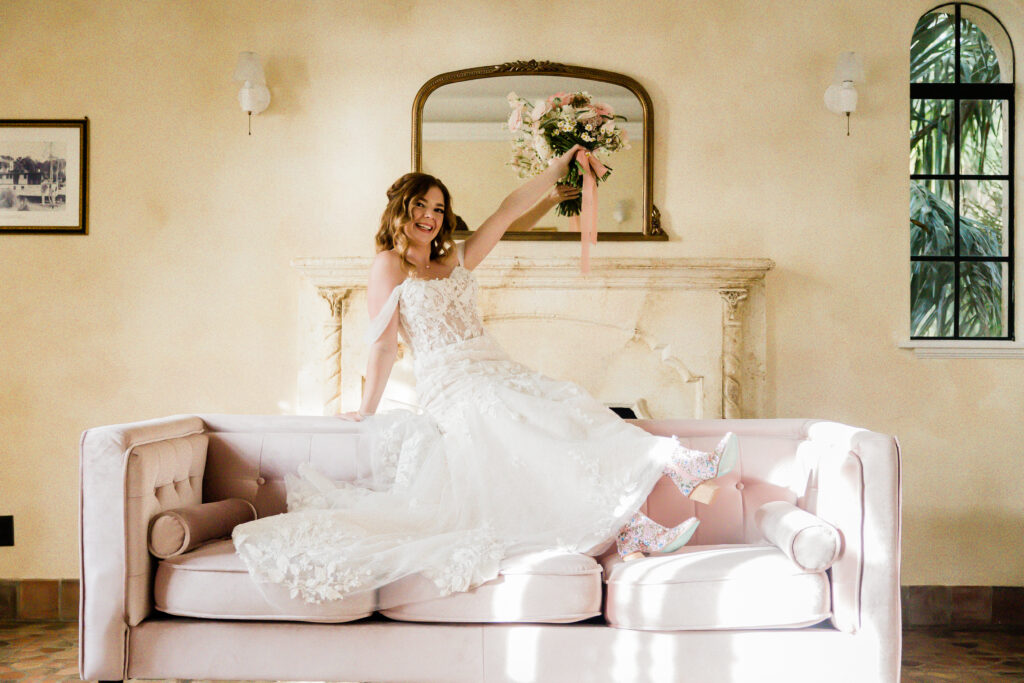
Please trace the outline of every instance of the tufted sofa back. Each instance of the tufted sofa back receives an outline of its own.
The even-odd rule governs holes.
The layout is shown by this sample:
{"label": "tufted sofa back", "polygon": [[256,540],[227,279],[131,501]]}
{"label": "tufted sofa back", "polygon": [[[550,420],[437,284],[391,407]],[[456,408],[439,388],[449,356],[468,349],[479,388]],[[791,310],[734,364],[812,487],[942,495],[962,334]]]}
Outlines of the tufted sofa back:
{"label": "tufted sofa back", "polygon": [[[753,519],[758,507],[770,501],[787,501],[814,512],[817,458],[808,453],[800,457],[807,444],[807,421],[745,420],[738,421],[638,420],[636,425],[658,435],[676,435],[684,445],[703,451],[711,451],[727,430],[739,434],[739,463],[734,470],[720,480],[721,489],[714,506],[697,505],[682,497],[668,479],[659,483],[648,501],[648,513],[664,523],[677,523],[693,514],[702,521],[695,540],[700,545],[727,543],[756,543],[762,539]],[[203,502],[239,497],[252,502],[261,517],[286,511],[285,475],[296,470],[300,463],[307,462],[333,480],[350,480],[366,474],[357,424],[320,417],[203,415],[208,456],[203,485]]]}
{"label": "tufted sofa back", "polygon": [[[754,523],[754,512],[767,501],[785,500],[816,513],[817,453],[809,446],[807,428],[809,420],[738,420],[734,421],[682,420],[636,420],[635,425],[662,436],[676,435],[686,447],[711,451],[726,431],[734,431],[739,435],[740,455],[738,467],[720,480],[721,488],[714,506],[697,505],[682,497],[669,481],[661,481],[648,500],[648,513],[664,524],[675,523],[695,514],[702,522],[695,539],[697,544],[752,543],[762,539]],[[333,480],[351,480],[366,473],[360,454],[360,427],[354,423],[322,417],[215,415],[203,415],[208,454],[202,496],[204,502],[236,497],[251,501],[261,517],[286,511],[285,475],[306,461]]]}
{"label": "tufted sofa back", "polygon": [[[820,452],[811,446],[807,429],[812,420],[635,420],[636,425],[656,435],[677,436],[686,447],[711,451],[727,430],[739,435],[740,455],[738,466],[719,481],[720,490],[714,506],[698,505],[681,496],[667,479],[658,484],[648,501],[647,512],[663,524],[675,524],[692,515],[702,520],[695,539],[696,544],[753,543],[762,540],[754,522],[755,510],[768,501],[785,500],[817,514],[816,495]],[[200,415],[205,424],[207,461],[202,483],[202,501],[207,502],[236,497],[252,501],[261,518],[286,511],[285,475],[306,461],[333,480],[351,480],[366,473],[361,454],[359,424],[330,418],[289,416]]]}
{"label": "tufted sofa back", "polygon": [[359,462],[360,428],[358,424],[329,417],[218,415],[200,415],[206,426],[205,433],[209,440],[207,465],[203,483],[203,501],[208,502],[234,497],[246,499],[253,503],[260,518],[286,511],[285,474],[294,472],[300,463],[308,462],[332,480],[353,480],[359,475],[364,464]]}

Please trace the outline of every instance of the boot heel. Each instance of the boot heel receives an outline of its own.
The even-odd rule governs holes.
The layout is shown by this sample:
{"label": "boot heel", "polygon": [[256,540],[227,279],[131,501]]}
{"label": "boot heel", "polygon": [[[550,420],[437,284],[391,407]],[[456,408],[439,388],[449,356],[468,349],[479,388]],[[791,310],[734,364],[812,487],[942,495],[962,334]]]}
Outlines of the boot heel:
{"label": "boot heel", "polygon": [[697,503],[708,505],[712,504],[718,494],[719,486],[711,481],[704,481],[694,488],[690,494],[689,499]]}
{"label": "boot heel", "polygon": [[655,522],[638,511],[622,529],[616,539],[617,553],[626,562],[645,557],[645,553],[667,553],[676,550],[690,541],[700,521],[693,517],[672,528],[665,527]]}

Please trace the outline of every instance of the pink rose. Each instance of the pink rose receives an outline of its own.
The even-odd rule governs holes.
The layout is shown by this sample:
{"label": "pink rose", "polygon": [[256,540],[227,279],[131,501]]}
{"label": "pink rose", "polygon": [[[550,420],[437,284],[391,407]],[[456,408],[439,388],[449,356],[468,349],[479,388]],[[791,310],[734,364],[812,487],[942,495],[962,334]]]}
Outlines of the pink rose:
{"label": "pink rose", "polygon": [[517,107],[512,110],[508,119],[508,127],[510,131],[517,131],[522,125],[522,107]]}
{"label": "pink rose", "polygon": [[565,103],[569,100],[570,96],[567,92],[560,92],[551,96],[547,99],[547,103],[549,108],[554,106],[554,102],[556,99],[560,100],[560,105]]}

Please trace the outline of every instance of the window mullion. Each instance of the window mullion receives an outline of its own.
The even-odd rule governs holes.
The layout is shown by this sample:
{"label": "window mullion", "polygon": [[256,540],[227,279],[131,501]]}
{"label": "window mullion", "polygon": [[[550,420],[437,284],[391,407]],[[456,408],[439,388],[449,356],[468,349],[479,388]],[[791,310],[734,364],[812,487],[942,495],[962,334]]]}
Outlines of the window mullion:
{"label": "window mullion", "polygon": [[[954,125],[953,148],[953,214],[954,279],[953,298],[953,336],[958,339],[960,335],[959,325],[960,317],[961,268],[960,237],[960,183],[961,137],[960,98],[956,97],[953,101]],[[957,46],[959,46],[959,21],[957,21]],[[959,16],[959,6],[957,6],[957,16]],[[959,62],[956,69],[959,75]]]}
{"label": "window mullion", "polygon": [[1007,186],[1007,222],[1006,233],[1008,261],[1007,274],[1008,279],[1007,312],[1007,335],[1010,340],[1015,339],[1015,309],[1014,305],[1015,291],[1015,270],[1014,266],[1015,240],[1014,201],[1015,191],[1013,177],[1015,168],[1014,163],[1015,128],[1014,121],[1014,99],[1012,95],[1008,100],[1007,115],[1008,137],[1007,163],[1006,170],[1009,176]]}

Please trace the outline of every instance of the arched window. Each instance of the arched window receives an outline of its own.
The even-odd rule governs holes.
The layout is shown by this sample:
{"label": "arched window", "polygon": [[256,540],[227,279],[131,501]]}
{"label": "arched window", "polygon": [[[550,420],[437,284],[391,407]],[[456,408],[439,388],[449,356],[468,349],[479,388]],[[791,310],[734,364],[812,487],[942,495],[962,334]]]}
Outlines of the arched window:
{"label": "arched window", "polygon": [[1013,181],[1014,59],[1011,41],[1000,20],[984,9],[963,2],[939,6],[920,17],[913,35],[910,60],[910,140],[911,337],[917,339],[987,339],[1010,340],[1014,338],[1013,293],[1013,223],[1014,189]]}

